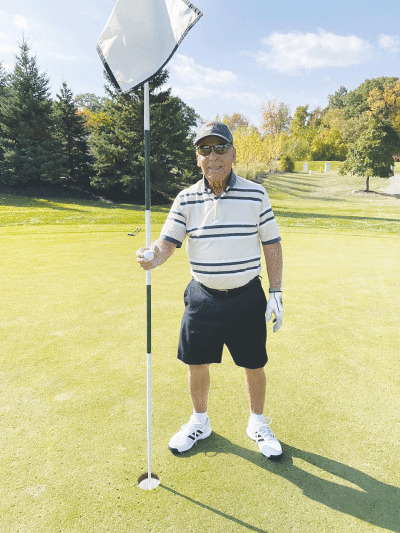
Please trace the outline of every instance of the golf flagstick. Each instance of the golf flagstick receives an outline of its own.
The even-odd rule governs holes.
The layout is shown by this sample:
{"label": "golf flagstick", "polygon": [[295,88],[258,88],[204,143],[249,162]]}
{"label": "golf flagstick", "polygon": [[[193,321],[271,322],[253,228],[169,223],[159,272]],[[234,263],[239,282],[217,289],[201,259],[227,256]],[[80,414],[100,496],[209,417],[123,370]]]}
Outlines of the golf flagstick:
{"label": "golf flagstick", "polygon": [[[162,70],[171,58],[187,33],[203,14],[187,0],[117,0],[97,44],[97,50],[109,78],[119,93],[127,94],[143,85],[144,101],[145,170],[145,206],[146,228],[146,247],[150,248],[151,242],[150,143],[150,126],[149,81]],[[157,475],[151,473],[151,274],[149,269],[146,273],[147,303],[147,427],[148,449],[148,472],[138,478],[139,487],[149,490],[159,485],[160,481]]]}
{"label": "golf flagstick", "polygon": [[[147,301],[147,434],[148,456],[147,489],[150,490],[158,486],[160,482],[158,478],[152,478],[151,465],[151,446],[152,412],[152,394],[151,387],[152,383],[151,338],[151,270],[146,270],[146,277]],[[150,174],[150,116],[149,93],[149,83],[145,82],[143,87],[144,93],[144,128],[145,150],[145,217],[146,239],[146,247],[150,249],[151,243],[151,197]]]}

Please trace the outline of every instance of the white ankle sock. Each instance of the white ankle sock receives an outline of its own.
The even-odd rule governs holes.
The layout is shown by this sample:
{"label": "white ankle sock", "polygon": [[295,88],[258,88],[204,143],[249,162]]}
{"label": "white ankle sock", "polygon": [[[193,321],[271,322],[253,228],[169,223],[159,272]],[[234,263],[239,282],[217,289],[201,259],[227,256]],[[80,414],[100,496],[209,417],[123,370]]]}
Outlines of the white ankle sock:
{"label": "white ankle sock", "polygon": [[258,415],[253,413],[250,414],[249,422],[250,424],[254,424],[263,422],[264,420],[264,415],[262,414]]}
{"label": "white ankle sock", "polygon": [[200,423],[205,424],[207,420],[208,416],[207,411],[204,413],[198,413],[194,411],[193,410],[193,414]]}

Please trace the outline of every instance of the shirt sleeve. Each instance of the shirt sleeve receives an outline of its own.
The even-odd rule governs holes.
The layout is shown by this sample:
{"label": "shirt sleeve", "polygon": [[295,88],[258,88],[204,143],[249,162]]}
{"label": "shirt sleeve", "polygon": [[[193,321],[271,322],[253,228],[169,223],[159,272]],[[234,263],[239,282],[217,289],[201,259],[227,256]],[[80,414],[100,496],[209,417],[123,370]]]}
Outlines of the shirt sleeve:
{"label": "shirt sleeve", "polygon": [[181,247],[186,235],[186,217],[182,210],[180,203],[180,198],[178,194],[173,204],[162,229],[160,237],[163,239],[176,244],[177,248]]}
{"label": "shirt sleeve", "polygon": [[263,196],[259,218],[258,228],[260,239],[263,245],[273,244],[281,241],[280,233],[271,205],[270,200],[266,191]]}

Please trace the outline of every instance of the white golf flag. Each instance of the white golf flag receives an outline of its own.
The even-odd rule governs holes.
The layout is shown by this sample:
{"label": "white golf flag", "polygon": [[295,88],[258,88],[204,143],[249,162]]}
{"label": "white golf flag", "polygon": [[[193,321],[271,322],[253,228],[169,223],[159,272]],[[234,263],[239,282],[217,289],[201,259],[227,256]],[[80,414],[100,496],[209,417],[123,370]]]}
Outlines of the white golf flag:
{"label": "white golf flag", "polygon": [[97,50],[107,71],[116,87],[123,93],[129,92],[150,79],[165,66],[174,53],[186,34],[203,14],[187,0],[117,0],[113,10],[97,44]]}

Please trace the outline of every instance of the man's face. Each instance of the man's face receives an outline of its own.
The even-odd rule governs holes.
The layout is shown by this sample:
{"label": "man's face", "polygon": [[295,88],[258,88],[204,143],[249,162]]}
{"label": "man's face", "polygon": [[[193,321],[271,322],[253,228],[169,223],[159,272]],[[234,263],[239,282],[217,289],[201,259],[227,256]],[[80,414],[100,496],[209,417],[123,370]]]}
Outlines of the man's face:
{"label": "man's face", "polygon": [[[201,169],[204,175],[210,183],[213,182],[223,182],[230,174],[233,164],[236,160],[236,152],[234,147],[231,147],[226,154],[216,154],[213,149],[208,156],[203,156],[197,153],[197,164]],[[197,146],[205,146],[227,144],[221,137],[213,136],[209,136],[204,138],[197,143]]]}

